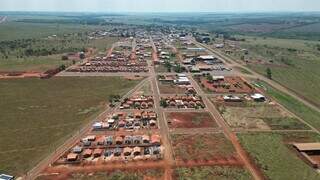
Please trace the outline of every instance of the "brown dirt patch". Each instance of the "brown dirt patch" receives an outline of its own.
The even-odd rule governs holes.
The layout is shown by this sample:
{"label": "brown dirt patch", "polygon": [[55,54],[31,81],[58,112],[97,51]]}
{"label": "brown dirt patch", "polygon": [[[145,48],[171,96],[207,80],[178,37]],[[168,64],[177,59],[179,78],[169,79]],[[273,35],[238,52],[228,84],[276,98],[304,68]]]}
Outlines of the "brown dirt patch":
{"label": "brown dirt patch", "polygon": [[235,151],[230,141],[222,134],[206,134],[202,135],[172,135],[171,137],[175,159],[178,160],[188,161],[189,160],[208,160],[213,159],[218,156],[221,158],[225,157],[227,158],[231,156],[235,156]]}
{"label": "brown dirt patch", "polygon": [[216,122],[210,114],[206,112],[171,112],[166,114],[167,119],[169,127],[172,128],[200,128],[217,127],[217,123]]}

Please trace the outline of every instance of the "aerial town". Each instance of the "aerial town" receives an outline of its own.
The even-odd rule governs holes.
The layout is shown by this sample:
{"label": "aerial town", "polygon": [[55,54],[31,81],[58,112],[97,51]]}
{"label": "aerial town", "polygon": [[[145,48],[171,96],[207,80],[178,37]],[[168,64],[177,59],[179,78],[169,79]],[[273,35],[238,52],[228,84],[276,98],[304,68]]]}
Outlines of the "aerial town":
{"label": "aerial town", "polygon": [[[0,180],[65,180],[107,179],[132,180],[183,180],[187,179],[250,180],[320,179],[320,115],[318,90],[320,82],[319,76],[320,38],[315,26],[320,24],[319,14],[279,14],[165,14],[101,14],[4,12],[0,9],[0,159]],[[308,28],[308,34],[303,33]]]}

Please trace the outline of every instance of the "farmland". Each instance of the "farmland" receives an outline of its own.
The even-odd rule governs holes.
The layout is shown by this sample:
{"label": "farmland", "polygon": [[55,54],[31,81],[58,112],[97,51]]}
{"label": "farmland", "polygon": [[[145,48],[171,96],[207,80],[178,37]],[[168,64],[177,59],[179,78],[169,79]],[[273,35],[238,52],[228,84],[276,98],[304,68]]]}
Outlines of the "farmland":
{"label": "farmland", "polygon": [[[0,80],[0,92],[1,124],[0,157],[1,171],[19,175],[27,171],[65,140],[73,133],[86,123],[90,119],[106,107],[108,96],[114,94],[122,95],[135,85],[139,81],[129,81],[122,78],[104,77],[98,77],[94,78],[88,77],[60,77],[47,80],[32,79],[4,80]],[[109,82],[118,82],[111,84]]]}
{"label": "farmland", "polygon": [[319,141],[319,136],[316,134],[305,134],[301,133],[291,134],[264,133],[253,133],[249,134],[238,134],[241,143],[244,147],[249,153],[252,158],[259,166],[262,170],[266,177],[270,179],[290,179],[294,180],[307,179],[319,179],[319,175],[310,167],[304,162],[300,159],[297,156],[294,152],[290,150],[289,145],[286,145],[285,142],[312,142],[315,140]]}

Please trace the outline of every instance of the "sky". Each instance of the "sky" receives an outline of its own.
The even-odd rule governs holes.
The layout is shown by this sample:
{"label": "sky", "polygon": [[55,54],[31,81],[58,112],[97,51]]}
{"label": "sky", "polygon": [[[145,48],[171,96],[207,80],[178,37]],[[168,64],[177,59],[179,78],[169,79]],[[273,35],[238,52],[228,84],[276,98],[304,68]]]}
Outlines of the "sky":
{"label": "sky", "polygon": [[0,11],[57,11],[80,12],[158,12],[234,12],[257,12],[264,11],[262,12],[297,11],[320,11],[320,0],[0,0]]}

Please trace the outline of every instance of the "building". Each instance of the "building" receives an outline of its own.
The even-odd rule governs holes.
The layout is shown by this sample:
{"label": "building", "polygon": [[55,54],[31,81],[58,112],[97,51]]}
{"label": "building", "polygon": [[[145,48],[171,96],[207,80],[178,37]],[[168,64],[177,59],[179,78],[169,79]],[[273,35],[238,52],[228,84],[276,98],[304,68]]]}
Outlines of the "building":
{"label": "building", "polygon": [[320,166],[320,143],[294,143],[293,145],[301,154],[314,168],[319,168]]}
{"label": "building", "polygon": [[254,101],[258,102],[262,102],[266,101],[265,95],[264,97],[262,94],[256,93],[250,96]]}

